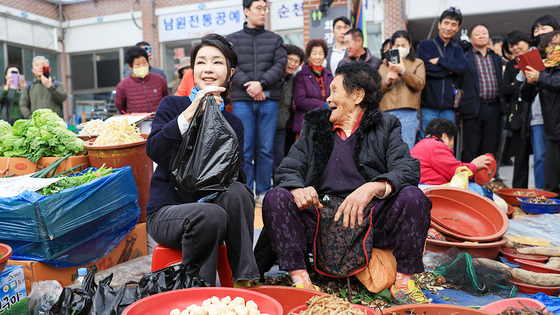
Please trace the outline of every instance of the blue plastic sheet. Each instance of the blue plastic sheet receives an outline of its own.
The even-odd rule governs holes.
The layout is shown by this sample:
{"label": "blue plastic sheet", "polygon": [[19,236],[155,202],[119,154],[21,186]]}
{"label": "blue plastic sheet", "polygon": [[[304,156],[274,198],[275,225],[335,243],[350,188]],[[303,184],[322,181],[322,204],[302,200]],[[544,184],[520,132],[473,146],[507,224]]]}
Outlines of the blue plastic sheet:
{"label": "blue plastic sheet", "polygon": [[541,302],[545,305],[549,313],[554,313],[558,314],[560,311],[560,299],[559,297],[549,296],[541,292],[540,292],[530,297]]}
{"label": "blue plastic sheet", "polygon": [[140,213],[138,202],[138,194],[132,171],[128,165],[108,175],[82,185],[68,189],[51,196],[44,196],[34,192],[26,191],[15,197],[9,198],[0,198],[0,242],[10,245],[13,250],[12,259],[43,261],[57,267],[72,267],[91,263],[107,255],[137,223]]}

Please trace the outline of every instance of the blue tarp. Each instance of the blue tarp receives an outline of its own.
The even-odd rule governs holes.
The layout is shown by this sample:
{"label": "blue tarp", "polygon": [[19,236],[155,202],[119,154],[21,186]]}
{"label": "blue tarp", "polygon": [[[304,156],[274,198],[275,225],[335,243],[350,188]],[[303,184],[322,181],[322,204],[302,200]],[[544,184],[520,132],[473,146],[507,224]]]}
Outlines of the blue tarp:
{"label": "blue tarp", "polygon": [[57,267],[68,267],[89,264],[107,255],[137,223],[140,213],[138,202],[138,194],[132,171],[129,165],[115,170],[113,174],[105,176],[80,186],[71,188],[51,196],[44,196],[34,192],[26,191],[15,197],[0,199],[0,242],[10,245],[13,250],[12,259],[43,261]]}

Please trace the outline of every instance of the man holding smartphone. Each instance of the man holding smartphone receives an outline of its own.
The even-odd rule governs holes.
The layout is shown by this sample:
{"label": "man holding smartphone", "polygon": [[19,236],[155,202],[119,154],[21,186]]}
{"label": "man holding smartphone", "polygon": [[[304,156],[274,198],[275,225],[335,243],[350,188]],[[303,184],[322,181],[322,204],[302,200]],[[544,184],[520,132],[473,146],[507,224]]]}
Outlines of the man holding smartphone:
{"label": "man holding smartphone", "polygon": [[[146,41],[142,41],[137,43],[135,46],[138,47],[145,49],[148,54],[149,64],[150,64],[149,68],[149,72],[152,73],[157,74],[161,76],[165,79],[166,79],[167,81],[165,72],[161,69],[150,65],[153,64],[152,46]],[[126,63],[123,68],[123,78],[129,77],[132,72]]]}
{"label": "man holding smartphone", "polygon": [[28,82],[26,87],[22,87],[23,90],[21,99],[19,103],[19,108],[23,118],[28,119],[32,118],[33,112],[38,109],[46,108],[50,109],[61,117],[63,117],[62,103],[67,99],[67,94],[62,84],[50,76],[50,72],[49,61],[43,56],[36,56],[32,62],[32,72],[36,77],[32,82]]}

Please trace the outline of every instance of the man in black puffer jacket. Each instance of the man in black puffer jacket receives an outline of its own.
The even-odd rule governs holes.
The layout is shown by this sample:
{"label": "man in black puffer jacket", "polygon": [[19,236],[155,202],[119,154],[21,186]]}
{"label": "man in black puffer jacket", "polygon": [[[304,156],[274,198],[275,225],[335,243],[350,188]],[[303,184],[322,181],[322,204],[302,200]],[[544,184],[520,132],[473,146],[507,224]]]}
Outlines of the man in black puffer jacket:
{"label": "man in black puffer jacket", "polygon": [[[285,72],[287,60],[287,54],[281,36],[264,29],[265,18],[269,10],[266,0],[243,0],[244,12],[247,18],[243,30],[227,35],[227,40],[232,43],[239,59],[239,63],[235,70],[231,92],[231,96],[233,100],[233,113],[242,120],[246,132],[245,139],[244,155],[246,163],[244,169],[247,175],[247,185],[252,189],[256,181],[256,194],[257,206],[260,206],[265,193],[271,188],[271,178],[274,160],[273,151],[273,144],[276,131],[277,111],[280,84]],[[253,161],[255,149],[258,154],[255,158],[257,162],[256,175]]]}

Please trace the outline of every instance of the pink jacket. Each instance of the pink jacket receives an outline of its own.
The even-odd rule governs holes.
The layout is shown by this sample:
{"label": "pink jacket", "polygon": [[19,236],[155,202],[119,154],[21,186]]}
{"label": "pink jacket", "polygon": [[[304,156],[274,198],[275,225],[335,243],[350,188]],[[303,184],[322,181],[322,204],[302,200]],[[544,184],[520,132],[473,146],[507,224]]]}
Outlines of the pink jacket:
{"label": "pink jacket", "polygon": [[474,174],[478,168],[472,163],[464,163],[457,160],[453,154],[453,150],[448,148],[443,142],[430,138],[426,138],[417,143],[410,152],[411,156],[419,160],[421,173],[420,183],[431,185],[439,185],[448,183],[454,175],[457,167],[463,166],[467,166]]}
{"label": "pink jacket", "polygon": [[115,105],[119,113],[119,114],[126,113],[144,113],[155,112],[161,100],[169,94],[166,80],[160,75],[150,73],[143,79],[138,78],[131,75],[122,80],[117,86],[117,93],[115,96]]}

